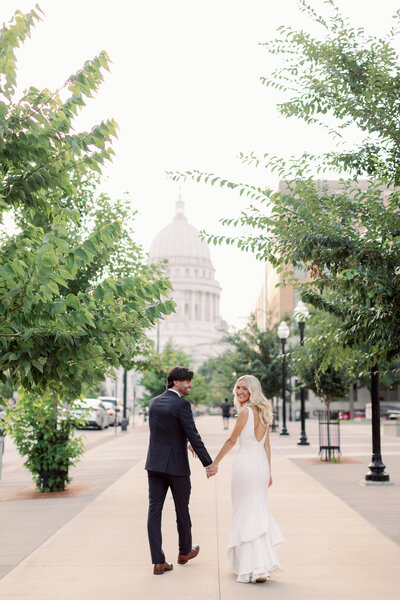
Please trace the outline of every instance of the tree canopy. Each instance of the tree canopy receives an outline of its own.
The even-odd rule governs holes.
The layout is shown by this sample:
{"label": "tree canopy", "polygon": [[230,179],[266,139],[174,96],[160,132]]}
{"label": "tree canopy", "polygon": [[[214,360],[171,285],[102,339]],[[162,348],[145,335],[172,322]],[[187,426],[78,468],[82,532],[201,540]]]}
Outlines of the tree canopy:
{"label": "tree canopy", "polygon": [[[173,345],[172,342],[167,342],[162,352],[153,354],[148,367],[144,372],[140,382],[146,391],[142,398],[142,404],[146,407],[152,398],[163,393],[166,388],[166,376],[169,369],[174,366],[182,366],[191,369],[191,357],[185,353],[182,349]],[[194,372],[193,381],[193,386],[187,399],[194,404],[204,404],[209,402],[209,393],[204,376],[199,372]]]}
{"label": "tree canopy", "polygon": [[292,367],[298,378],[301,385],[312,391],[325,402],[328,410],[331,402],[342,400],[347,398],[353,378],[349,366],[345,367],[344,365],[336,366],[333,351],[326,346],[323,337],[317,337],[306,340],[304,347],[297,347],[292,356]]}
{"label": "tree canopy", "polygon": [[210,387],[210,401],[218,407],[226,397],[230,400],[235,382],[241,376],[248,374],[253,375],[259,379],[265,396],[270,399],[280,394],[282,381],[279,340],[275,329],[271,330],[261,331],[252,317],[247,326],[225,337],[225,341],[231,347],[218,357],[208,359],[198,370],[205,378]]}
{"label": "tree canopy", "polygon": [[[284,116],[304,119],[309,124],[320,124],[332,133],[336,150],[319,157],[306,153],[287,161],[271,156],[241,155],[244,162],[279,174],[284,183],[279,190],[232,181],[212,174],[195,171],[171,174],[175,180],[190,178],[237,191],[252,202],[237,218],[221,220],[226,226],[251,228],[252,234],[223,236],[205,235],[214,244],[228,243],[253,252],[261,260],[270,262],[282,275],[285,283],[291,283],[304,301],[337,317],[339,323],[329,330],[331,341],[344,351],[336,354],[336,361],[347,361],[346,351],[353,352],[354,347],[363,347],[366,368],[378,361],[389,362],[400,354],[400,272],[400,207],[398,191],[400,143],[398,115],[400,100],[400,60],[392,42],[399,32],[399,14],[396,26],[384,40],[367,35],[363,28],[355,28],[340,13],[333,1],[326,2],[331,9],[327,18],[321,16],[303,0],[298,4],[321,28],[320,38],[286,26],[279,28],[277,39],[265,43],[267,52],[281,55],[282,63],[269,77],[261,78],[264,84],[276,87],[291,98],[279,104],[278,108]],[[357,148],[346,142],[345,133],[349,125],[358,126],[361,142]],[[338,173],[337,182],[317,180],[326,171]],[[299,280],[297,274],[300,268],[307,276]]]}
{"label": "tree canopy", "polygon": [[134,266],[133,254],[140,255],[140,251],[131,245],[131,253],[123,265],[118,258],[118,243],[126,240],[123,223],[112,213],[111,204],[104,201],[90,217],[93,222],[91,228],[85,218],[88,214],[83,197],[90,194],[91,173],[100,172],[104,161],[111,159],[113,152],[110,144],[118,129],[114,120],[104,121],[88,132],[75,132],[73,119],[85,105],[85,100],[97,92],[109,63],[106,52],[102,52],[67,79],[63,89],[54,91],[30,88],[16,98],[16,49],[30,34],[32,27],[40,18],[40,8],[25,14],[17,11],[11,22],[0,29],[0,212],[15,211],[17,230],[2,236],[0,259],[0,380],[5,381],[9,372],[15,389],[19,386],[36,395],[51,389],[59,398],[72,399],[80,395],[81,381],[94,382],[101,380],[109,367],[130,366],[132,359],[140,354],[146,342],[145,330],[175,307],[168,297],[170,282],[145,269]]}

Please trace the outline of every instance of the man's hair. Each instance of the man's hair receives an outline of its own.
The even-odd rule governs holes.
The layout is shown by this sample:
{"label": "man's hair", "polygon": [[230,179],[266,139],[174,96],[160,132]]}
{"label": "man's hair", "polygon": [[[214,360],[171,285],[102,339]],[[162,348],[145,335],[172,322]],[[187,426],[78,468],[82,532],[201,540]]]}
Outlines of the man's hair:
{"label": "man's hair", "polygon": [[171,368],[170,368],[167,374],[167,389],[172,388],[174,384],[172,383],[177,380],[179,381],[192,380],[194,373],[190,370],[184,367],[176,366]]}

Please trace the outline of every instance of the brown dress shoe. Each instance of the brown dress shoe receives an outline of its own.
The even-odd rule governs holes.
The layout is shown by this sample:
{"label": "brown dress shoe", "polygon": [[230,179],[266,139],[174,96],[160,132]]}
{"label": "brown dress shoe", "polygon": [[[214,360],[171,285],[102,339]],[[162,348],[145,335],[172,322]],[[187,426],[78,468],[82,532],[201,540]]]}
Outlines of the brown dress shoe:
{"label": "brown dress shoe", "polygon": [[195,558],[199,553],[200,547],[197,545],[195,545],[188,554],[184,555],[178,555],[178,563],[181,564],[185,564],[191,559]]}
{"label": "brown dress shoe", "polygon": [[156,575],[162,574],[167,571],[169,571],[173,569],[173,565],[165,562],[166,563],[156,564],[155,563],[154,568],[153,573]]}

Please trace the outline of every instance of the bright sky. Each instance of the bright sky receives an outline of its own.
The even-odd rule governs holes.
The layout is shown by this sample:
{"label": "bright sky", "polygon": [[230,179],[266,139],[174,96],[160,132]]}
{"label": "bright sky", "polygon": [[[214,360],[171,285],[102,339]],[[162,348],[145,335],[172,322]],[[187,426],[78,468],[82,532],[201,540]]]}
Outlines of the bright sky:
{"label": "bright sky", "polygon": [[[272,90],[261,85],[258,78],[271,72],[272,59],[258,43],[274,38],[276,27],[282,24],[309,28],[308,21],[298,9],[296,0],[135,0],[42,0],[38,3],[46,15],[18,53],[19,85],[22,90],[31,85],[53,89],[62,85],[68,77],[102,49],[107,51],[113,64],[98,95],[88,105],[77,122],[77,129],[87,129],[106,118],[113,117],[119,122],[120,134],[114,146],[117,155],[112,166],[107,169],[106,190],[115,197],[127,191],[138,214],[136,220],[138,240],[147,251],[156,233],[173,219],[179,186],[166,178],[165,171],[196,169],[213,173],[238,181],[268,185],[278,184],[267,173],[242,166],[237,158],[240,152],[270,153],[284,156],[305,150],[318,151],[329,149],[329,142],[322,132],[308,128],[296,121],[281,119],[275,107],[277,98]],[[210,248],[217,279],[222,286],[221,313],[228,322],[237,325],[243,324],[255,304],[261,286],[264,267],[251,256],[227,246]],[[189,182],[181,187],[188,220],[193,226],[215,233],[228,233],[218,222],[220,218],[238,215],[248,202],[234,193]],[[365,26],[371,34],[385,34],[393,24],[391,17],[400,6],[400,0],[338,0],[338,4],[357,26]],[[31,0],[2,0],[0,6],[0,22],[7,22],[16,9],[26,12],[35,5]],[[310,0],[315,8],[323,7],[323,0]]]}

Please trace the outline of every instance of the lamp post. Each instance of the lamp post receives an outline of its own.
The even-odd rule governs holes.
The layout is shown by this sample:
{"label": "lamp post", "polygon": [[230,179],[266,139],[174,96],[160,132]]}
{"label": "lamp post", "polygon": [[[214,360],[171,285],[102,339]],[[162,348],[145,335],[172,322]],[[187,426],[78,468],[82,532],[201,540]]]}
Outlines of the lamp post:
{"label": "lamp post", "polygon": [[[304,346],[304,338],[305,320],[309,317],[309,312],[307,306],[301,301],[299,301],[296,306],[294,310],[294,314],[296,322],[298,323],[300,335],[300,346]],[[301,426],[301,432],[299,440],[297,443],[299,445],[309,445],[306,433],[305,426],[305,390],[304,386],[301,386],[300,391],[300,396],[301,406],[300,410]]]}
{"label": "lamp post", "polygon": [[275,399],[273,396],[272,401],[272,408],[273,420],[271,424],[271,429],[270,427],[271,432],[276,432],[278,425],[276,419],[275,413],[276,409],[275,403]]}
{"label": "lamp post", "polygon": [[281,321],[281,322],[278,328],[278,335],[282,345],[282,427],[280,435],[289,435],[286,425],[286,366],[285,349],[285,345],[286,341],[289,336],[290,332],[289,328],[285,321]]}
{"label": "lamp post", "polygon": [[128,420],[127,417],[127,371],[124,367],[123,376],[123,416],[121,424],[121,431],[127,431]]}
{"label": "lamp post", "polygon": [[371,368],[371,397],[372,419],[372,449],[373,453],[368,473],[365,476],[365,480],[380,483],[389,481],[389,474],[385,473],[385,466],[382,460],[381,451],[380,426],[380,410],[379,387],[379,365],[377,364]]}

